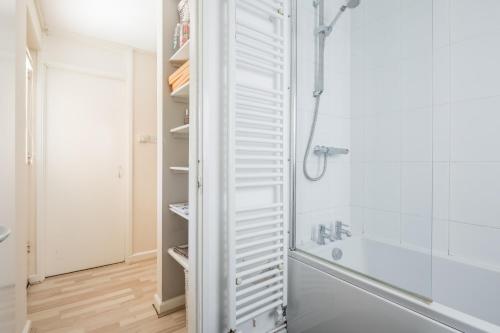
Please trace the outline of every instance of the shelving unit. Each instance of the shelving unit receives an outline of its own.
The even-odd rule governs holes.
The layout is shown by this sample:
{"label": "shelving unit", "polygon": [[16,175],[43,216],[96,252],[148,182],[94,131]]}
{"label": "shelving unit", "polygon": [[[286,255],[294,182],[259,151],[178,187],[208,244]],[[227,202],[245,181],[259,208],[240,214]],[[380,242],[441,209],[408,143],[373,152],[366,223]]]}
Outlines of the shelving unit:
{"label": "shelving unit", "polygon": [[[174,102],[188,104],[186,108],[189,108],[190,76],[190,63],[186,63],[190,61],[190,48],[191,40],[187,40],[167,61],[176,69],[167,75],[169,75],[169,85],[174,86],[178,83],[183,84],[175,89],[169,94]],[[190,205],[187,202],[182,204],[170,203],[169,206],[169,210],[173,213],[181,217],[189,223],[189,211],[184,209],[183,205]],[[184,124],[170,129],[170,133],[175,137],[189,138],[189,124]],[[177,253],[172,248],[167,251],[187,271],[187,258],[184,257]],[[171,166],[168,168],[175,174],[189,174],[189,165],[185,166]],[[185,149],[189,150],[189,146],[187,146],[178,152],[185,152]],[[178,175],[174,175],[173,177],[179,177]],[[174,78],[170,81],[170,77]]]}
{"label": "shelving unit", "polygon": [[174,134],[175,135],[188,135],[189,133],[189,124],[184,125],[180,126],[170,129],[170,133]]}
{"label": "shelving unit", "polygon": [[187,258],[176,252],[175,252],[174,248],[170,248],[167,250],[169,255],[180,265],[186,270],[188,270],[188,258]]}
{"label": "shelving unit", "polygon": [[[179,49],[172,51],[171,46],[178,42],[173,39],[180,37],[173,31],[178,28],[176,23],[184,24],[188,21],[183,14],[187,13],[196,17],[197,1],[189,0],[189,10],[179,11],[179,0],[166,1],[156,0],[161,9],[162,21],[161,34],[158,45],[158,57],[160,66],[157,77],[157,86],[160,93],[158,101],[159,136],[158,141],[161,170],[159,177],[160,190],[157,210],[161,215],[158,220],[159,250],[158,269],[161,275],[155,300],[155,307],[160,314],[173,310],[168,308],[171,304],[178,304],[178,296],[185,292],[186,302],[190,301],[189,293],[196,294],[196,278],[188,279],[189,275],[196,272],[188,272],[188,260],[195,259],[196,253],[190,259],[173,250],[180,244],[190,244],[189,234],[196,225],[192,223],[198,211],[190,211],[175,204],[193,202],[192,207],[197,207],[193,177],[197,176],[197,149],[193,149],[197,133],[193,132],[190,124],[186,124],[186,111],[197,107],[195,89],[197,80],[190,81],[198,62],[195,56],[196,42],[196,29],[182,29],[182,40],[189,38]],[[188,310],[187,315],[192,323],[196,323],[195,312]],[[186,282],[185,288],[178,282],[184,278]],[[184,35],[189,30],[189,36]]]}
{"label": "shelving unit", "polygon": [[184,212],[183,210],[176,206],[179,204],[170,204],[169,207],[170,211],[188,221],[189,219],[189,215]]}
{"label": "shelving unit", "polygon": [[171,93],[171,97],[175,99],[174,100],[182,102],[188,102],[189,92],[189,82],[188,82],[183,85]]}
{"label": "shelving unit", "polygon": [[190,45],[190,41],[188,40],[185,44],[170,57],[169,62],[175,67],[179,67],[185,62],[189,59]]}
{"label": "shelving unit", "polygon": [[170,170],[175,172],[178,173],[188,173],[189,171],[189,167],[173,166],[172,167],[171,165]]}

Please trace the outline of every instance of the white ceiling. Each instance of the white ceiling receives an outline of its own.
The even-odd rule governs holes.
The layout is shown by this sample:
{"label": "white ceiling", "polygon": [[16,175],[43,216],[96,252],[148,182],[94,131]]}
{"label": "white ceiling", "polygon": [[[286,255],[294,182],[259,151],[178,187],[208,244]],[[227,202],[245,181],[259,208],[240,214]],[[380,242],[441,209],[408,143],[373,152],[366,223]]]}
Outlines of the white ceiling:
{"label": "white ceiling", "polygon": [[45,27],[48,31],[67,32],[127,45],[140,49],[152,51],[156,51],[156,0],[38,0]]}

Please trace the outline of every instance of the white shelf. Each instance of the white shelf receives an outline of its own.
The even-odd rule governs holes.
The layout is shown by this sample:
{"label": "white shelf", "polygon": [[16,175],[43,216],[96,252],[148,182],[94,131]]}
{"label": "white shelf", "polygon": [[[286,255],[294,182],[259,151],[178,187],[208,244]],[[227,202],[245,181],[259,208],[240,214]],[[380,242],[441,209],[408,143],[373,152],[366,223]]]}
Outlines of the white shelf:
{"label": "white shelf", "polygon": [[183,135],[187,135],[189,132],[189,124],[184,125],[180,126],[170,129],[170,133],[175,134]]}
{"label": "white shelf", "polygon": [[175,206],[178,205],[185,205],[183,204],[170,204],[169,206],[169,210],[175,214],[179,216],[188,221],[189,219],[189,215],[188,215],[182,210]]}
{"label": "white shelf", "polygon": [[171,168],[170,166],[170,170],[175,172],[182,173],[188,173],[189,171],[189,167],[172,166]]}
{"label": "white shelf", "polygon": [[169,61],[172,65],[177,67],[182,65],[185,61],[189,60],[190,41],[188,40],[184,45],[173,54],[169,60]]}
{"label": "white shelf", "polygon": [[189,96],[189,82],[186,83],[171,93],[171,97],[178,100],[182,101],[186,101]]}
{"label": "white shelf", "polygon": [[185,257],[175,252],[173,248],[169,248],[168,251],[169,255],[176,261],[186,270],[188,269],[188,259]]}

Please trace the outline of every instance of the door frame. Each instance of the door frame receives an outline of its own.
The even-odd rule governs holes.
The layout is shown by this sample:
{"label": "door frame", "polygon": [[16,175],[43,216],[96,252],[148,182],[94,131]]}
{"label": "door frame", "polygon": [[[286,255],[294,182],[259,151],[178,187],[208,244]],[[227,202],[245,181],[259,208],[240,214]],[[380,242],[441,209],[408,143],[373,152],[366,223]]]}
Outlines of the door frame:
{"label": "door frame", "polygon": [[113,73],[101,72],[78,66],[68,65],[63,63],[49,62],[44,59],[42,55],[38,55],[38,71],[36,81],[37,88],[35,118],[35,153],[34,164],[36,171],[36,254],[35,258],[36,268],[36,273],[30,277],[30,283],[42,283],[46,277],[45,249],[46,245],[46,204],[45,200],[46,186],[46,113],[47,75],[48,69],[57,69],[65,71],[125,82],[126,88],[126,125],[125,136],[127,145],[124,169],[125,193],[126,197],[125,204],[124,238],[125,250],[124,257],[125,261],[132,256],[133,252],[133,142],[134,81],[133,75],[134,65],[134,51],[131,47],[125,50],[126,56],[126,76],[120,76]]}

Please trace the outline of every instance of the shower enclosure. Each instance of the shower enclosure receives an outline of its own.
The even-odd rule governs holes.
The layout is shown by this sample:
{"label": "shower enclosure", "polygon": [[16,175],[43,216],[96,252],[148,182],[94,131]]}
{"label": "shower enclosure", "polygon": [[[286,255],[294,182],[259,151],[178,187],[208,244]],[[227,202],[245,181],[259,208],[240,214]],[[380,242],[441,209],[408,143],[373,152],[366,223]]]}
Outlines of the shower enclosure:
{"label": "shower enclosure", "polygon": [[455,328],[476,332],[500,329],[500,150],[500,65],[496,64],[500,56],[500,2],[489,0],[350,0],[296,0],[294,14],[293,81],[292,147],[294,182],[292,256],[306,262],[313,260],[335,272],[347,272],[351,283],[363,287],[362,281],[372,281],[382,289],[395,291],[390,300],[403,304],[396,295],[403,294],[415,300],[415,310]]}

